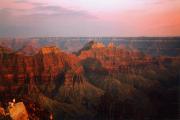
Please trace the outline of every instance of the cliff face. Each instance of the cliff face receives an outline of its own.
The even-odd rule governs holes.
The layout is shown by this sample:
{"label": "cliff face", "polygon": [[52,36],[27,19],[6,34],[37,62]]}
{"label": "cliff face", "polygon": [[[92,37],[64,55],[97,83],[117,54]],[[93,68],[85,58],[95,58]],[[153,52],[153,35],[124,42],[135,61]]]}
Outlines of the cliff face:
{"label": "cliff face", "polygon": [[[80,58],[81,62],[84,66],[88,66],[86,68],[94,70],[98,70],[102,71],[102,68],[110,73],[118,72],[119,73],[135,73],[144,71],[146,68],[155,66],[160,68],[163,69],[162,63],[163,64],[168,64],[177,59],[179,59],[179,57],[162,56],[156,57],[151,56],[153,55],[146,54],[136,49],[132,49],[124,48],[117,46],[116,46],[112,43],[110,43],[106,46],[102,43],[93,42],[93,41],[89,43],[83,48],[78,52],[78,57]],[[96,64],[93,64],[89,65],[89,63],[93,63],[93,62]]]}
{"label": "cliff face", "polygon": [[[162,56],[160,57],[152,57],[151,55],[143,54],[138,50],[130,48],[126,46],[118,47],[116,43],[110,43],[105,45],[99,42],[97,43],[92,41],[78,52],[78,56],[64,52],[56,47],[46,46],[42,48],[34,49],[32,45],[24,46],[24,48],[15,52],[8,48],[0,47],[0,101],[5,107],[7,102],[8,103],[10,99],[15,98],[19,101],[23,101],[27,107],[28,115],[30,119],[35,119],[34,114],[39,119],[47,119],[51,113],[55,116],[55,119],[74,119],[78,120],[91,119],[117,119],[117,116],[122,117],[118,119],[127,119],[127,115],[131,119],[138,119],[148,118],[147,115],[155,119],[162,115],[170,115],[175,116],[178,104],[176,97],[179,86],[178,82],[179,80],[179,63],[180,59],[179,56],[173,57]],[[0,107],[0,120],[5,111]],[[165,107],[172,112],[165,111]],[[44,45],[47,41],[42,40]]]}
{"label": "cliff face", "polygon": [[[70,54],[66,54],[62,52],[58,48],[54,47],[45,47],[41,49],[35,55],[29,56],[24,55],[22,52],[11,52],[5,51],[5,48],[1,48],[0,57],[0,80],[3,85],[2,87],[1,85],[1,89],[4,89],[9,86],[11,89],[15,89],[16,90],[21,87],[25,84],[27,84],[33,81],[36,81],[40,83],[47,84],[52,81],[56,79],[60,74],[66,74],[66,72],[71,70],[75,74],[82,74],[83,70],[82,66],[78,65],[78,60],[75,56]],[[65,79],[64,83],[65,85],[67,81]],[[74,84],[72,83],[67,83],[70,84]]]}
{"label": "cliff face", "polygon": [[[100,62],[100,63],[102,66],[103,67],[109,71],[120,71],[127,70],[131,67],[135,67],[142,66],[149,64],[150,64],[153,62],[153,58],[151,56],[145,55],[140,52],[137,50],[129,50],[125,48],[116,47],[113,43],[111,43],[106,47],[101,43],[94,43],[94,44],[90,46],[93,46],[88,48],[90,49],[83,48],[82,52],[81,50],[80,52],[79,59],[80,57],[81,61],[86,61],[86,60],[91,58],[95,59]],[[100,47],[97,45],[100,45],[104,47]],[[96,46],[98,47],[93,47]],[[87,44],[86,46],[88,46]]]}
{"label": "cliff face", "polygon": [[75,103],[82,103],[84,99],[96,99],[102,95],[103,91],[97,88],[89,83],[84,76],[84,71],[83,67],[80,63],[80,59],[75,55],[62,52],[59,48],[46,46],[40,49],[36,54],[32,55],[28,55],[24,54],[20,51],[21,52],[2,52],[0,55],[0,93],[5,92],[6,95],[5,100],[11,99],[7,96],[12,96],[17,98],[16,92],[20,96],[29,96],[34,101],[45,106],[49,106],[51,107],[50,103],[42,103],[40,96],[47,96],[44,98],[51,99],[57,98],[55,99],[62,101],[67,101]]}

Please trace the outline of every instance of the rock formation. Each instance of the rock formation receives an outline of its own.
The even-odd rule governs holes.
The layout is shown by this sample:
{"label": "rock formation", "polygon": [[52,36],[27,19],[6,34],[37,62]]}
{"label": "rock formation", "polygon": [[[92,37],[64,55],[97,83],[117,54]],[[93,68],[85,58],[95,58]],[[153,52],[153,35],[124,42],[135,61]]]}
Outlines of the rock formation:
{"label": "rock formation", "polygon": [[[96,88],[92,85],[89,84],[84,76],[84,71],[83,67],[80,63],[80,61],[78,57],[72,54],[62,52],[59,48],[52,46],[47,46],[40,49],[36,54],[30,55],[23,54],[22,52],[2,53],[0,59],[0,79],[1,83],[0,88],[1,92],[6,91],[19,92],[20,90],[22,95],[27,93],[33,96],[32,98],[37,98],[38,94],[42,93],[50,97],[57,97],[58,99],[65,100],[64,98],[68,99],[72,99],[81,102],[81,100],[87,97],[90,98],[99,97],[103,93],[102,90]],[[87,91],[89,92],[87,95]]]}
{"label": "rock formation", "polygon": [[113,44],[112,42],[108,44],[108,47],[111,48],[115,47],[114,42]]}
{"label": "rock formation", "polygon": [[[22,101],[26,108],[21,104],[10,103],[9,111],[10,115],[6,116],[6,110],[0,107],[0,119],[8,116],[14,119],[20,119],[16,116],[25,116],[25,120],[27,117],[26,112],[22,112],[27,110],[29,119],[37,120],[50,118],[51,115],[55,119],[73,119],[77,120],[92,119],[133,119],[137,120],[145,118],[151,119],[164,118],[163,115],[170,115],[175,118],[178,103],[176,97],[179,86],[179,57],[163,56],[156,57],[151,55],[142,53],[140,45],[138,49],[133,46],[143,42],[141,41],[131,42],[126,44],[122,47],[116,47],[115,45],[119,46],[118,41],[100,42],[102,41],[96,42],[92,41],[87,44],[76,54],[67,53],[55,46],[45,46],[46,44],[59,42],[55,42],[49,38],[39,38],[42,46],[44,47],[36,49],[27,41],[23,41],[29,45],[18,46],[17,42],[21,44],[21,40],[15,40],[16,44],[5,44],[10,47],[4,47],[0,46],[0,101],[5,109],[10,98],[17,98],[17,101]],[[67,41],[62,44],[62,46],[71,42]],[[16,50],[12,50],[8,48],[19,48]],[[19,115],[18,111],[22,111],[19,113],[26,113]],[[1,46],[6,43],[0,42]],[[168,112],[165,108],[171,109]],[[18,106],[17,110],[15,106]]]}
{"label": "rock formation", "polygon": [[[81,51],[79,57],[82,60],[84,60],[88,58],[92,58],[97,59],[101,63],[103,67],[109,71],[113,71],[126,70],[131,66],[137,66],[141,64],[146,64],[146,60],[142,58],[144,57],[142,53],[138,51],[131,51],[126,49],[122,49],[115,46],[113,45],[115,44],[111,43],[106,47],[103,47],[93,48],[86,50]],[[151,59],[149,56],[149,63]],[[92,46],[94,46],[93,44]]]}
{"label": "rock formation", "polygon": [[39,82],[47,83],[47,84],[51,81],[56,79],[60,73],[62,73],[70,70],[74,71],[74,74],[81,74],[83,71],[82,66],[78,65],[78,61],[76,57],[75,56],[66,54],[62,52],[57,48],[55,47],[45,47],[41,49],[40,49],[38,53],[32,56],[26,56],[26,55],[22,53],[16,52],[9,53],[9,51],[3,48],[1,48],[0,61],[0,68],[1,66],[0,73],[0,79],[2,83],[6,83],[6,85],[14,85],[16,86],[11,86],[12,89],[17,89],[27,83],[31,80],[36,80]]}
{"label": "rock formation", "polygon": [[18,102],[20,103],[16,103],[12,106],[9,106],[8,108],[9,114],[12,119],[13,120],[30,120],[28,118],[28,114],[25,106],[23,102]]}
{"label": "rock formation", "polygon": [[104,48],[105,47],[103,43],[98,42],[94,44],[93,43],[92,48],[96,48],[94,49],[99,48]]}

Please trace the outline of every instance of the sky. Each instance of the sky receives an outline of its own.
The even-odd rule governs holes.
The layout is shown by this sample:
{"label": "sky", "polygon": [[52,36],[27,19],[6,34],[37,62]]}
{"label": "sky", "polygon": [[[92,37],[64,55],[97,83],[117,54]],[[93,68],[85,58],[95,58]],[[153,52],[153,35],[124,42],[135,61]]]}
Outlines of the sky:
{"label": "sky", "polygon": [[27,37],[50,36],[54,36],[77,37],[84,36],[82,37],[107,36],[131,36],[129,37],[138,36],[180,36],[180,0],[0,0],[0,37]]}

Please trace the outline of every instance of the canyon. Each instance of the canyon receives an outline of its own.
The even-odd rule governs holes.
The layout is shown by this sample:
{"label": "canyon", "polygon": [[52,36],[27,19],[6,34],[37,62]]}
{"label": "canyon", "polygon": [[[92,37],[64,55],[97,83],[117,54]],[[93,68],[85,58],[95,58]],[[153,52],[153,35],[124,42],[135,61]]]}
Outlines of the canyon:
{"label": "canyon", "polygon": [[[27,108],[29,119],[48,119],[49,115],[53,114],[54,119],[75,119],[80,120],[84,119],[88,120],[97,119],[111,119],[115,120],[124,119],[137,119],[137,120],[146,118],[155,119],[162,119],[166,118],[173,119],[178,116],[178,96],[180,61],[179,53],[178,38],[167,38],[167,41],[155,40],[130,40],[133,38],[129,38],[123,45],[124,40],[120,41],[116,38],[113,40],[101,40],[91,41],[92,38],[69,38],[69,41],[64,38],[45,38],[34,38],[29,40],[17,39],[8,39],[0,40],[0,100],[3,108],[7,106],[7,102],[14,98],[23,102]],[[146,47],[149,44],[156,44],[156,46]],[[169,116],[166,116],[168,112],[170,108]],[[157,46],[158,42],[161,46]],[[62,41],[58,39],[63,39]]]}

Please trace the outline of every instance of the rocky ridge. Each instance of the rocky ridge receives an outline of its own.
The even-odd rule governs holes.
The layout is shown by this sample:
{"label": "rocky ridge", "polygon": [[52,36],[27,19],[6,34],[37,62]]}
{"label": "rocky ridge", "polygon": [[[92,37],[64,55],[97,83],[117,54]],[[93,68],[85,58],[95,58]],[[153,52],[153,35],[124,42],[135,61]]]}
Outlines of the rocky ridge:
{"label": "rocky ridge", "polygon": [[[131,118],[140,119],[148,114],[148,116],[160,116],[151,111],[157,110],[162,111],[161,105],[169,107],[172,106],[173,101],[168,102],[170,98],[175,99],[175,93],[177,86],[176,82],[178,78],[179,62],[179,57],[170,57],[164,56],[154,57],[150,55],[142,53],[142,52],[136,49],[130,49],[126,47],[120,47],[113,43],[105,44],[98,42],[91,41],[75,55],[73,54],[63,52],[63,50],[53,46],[47,46],[40,48],[34,53],[26,55],[26,51],[31,49],[24,49],[25,52],[19,51],[20,52],[15,52],[6,48],[1,47],[0,58],[0,92],[4,99],[12,97],[22,98],[29,111],[33,111],[33,113],[43,113],[47,110],[47,115],[53,113],[57,120],[62,118],[67,119],[89,119],[89,120],[100,117],[112,119],[120,117],[124,120],[127,116]],[[34,106],[38,105],[38,111],[34,110]],[[43,114],[37,115],[34,116],[38,116],[43,119]],[[33,105],[31,105],[29,101],[33,101]],[[157,104],[159,104],[159,108],[155,108]],[[164,98],[166,95],[171,97]],[[161,112],[163,115],[166,111]],[[159,95],[163,95],[159,99]],[[29,117],[33,119],[33,115]],[[143,111],[138,111],[139,108]],[[18,93],[19,96],[15,95]]]}

